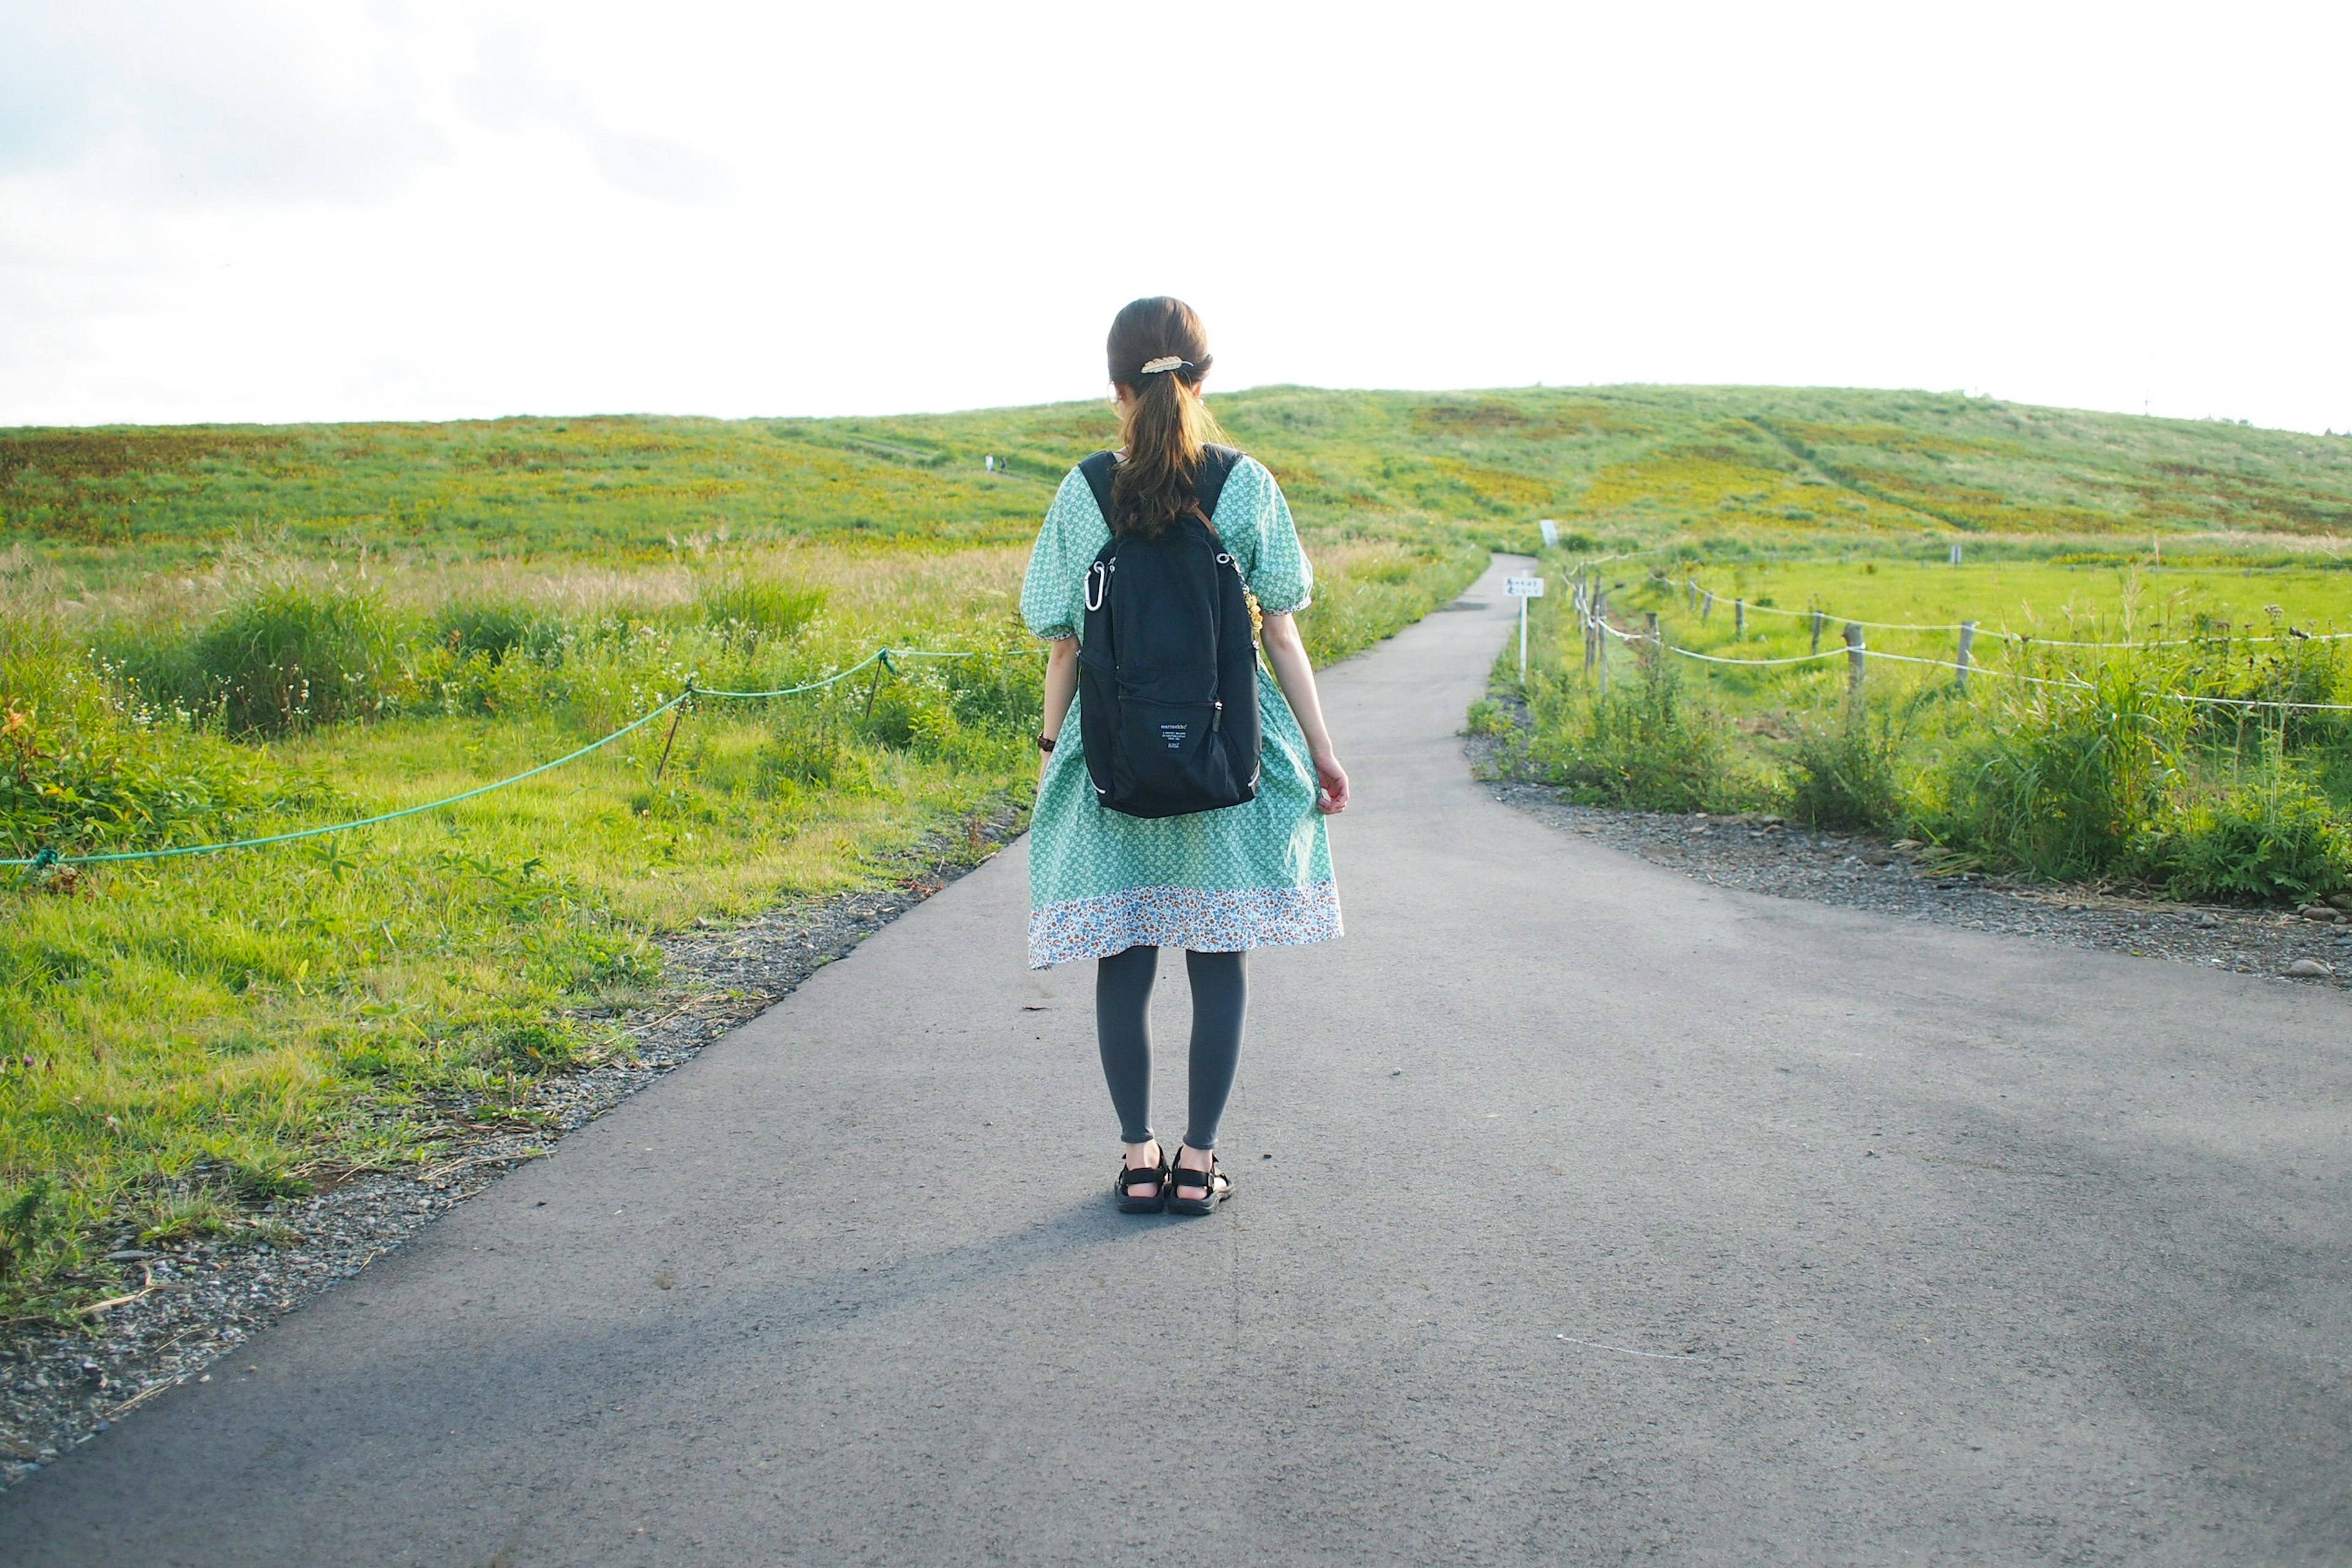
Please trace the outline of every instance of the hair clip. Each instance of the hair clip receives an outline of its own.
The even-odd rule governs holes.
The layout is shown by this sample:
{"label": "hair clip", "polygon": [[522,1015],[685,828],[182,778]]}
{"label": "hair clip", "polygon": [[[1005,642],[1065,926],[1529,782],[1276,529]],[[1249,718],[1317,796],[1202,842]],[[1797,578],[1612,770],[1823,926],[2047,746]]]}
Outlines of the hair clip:
{"label": "hair clip", "polygon": [[1140,368],[1140,374],[1158,374],[1188,367],[1191,363],[1178,356],[1171,355],[1153,359],[1144,363]]}

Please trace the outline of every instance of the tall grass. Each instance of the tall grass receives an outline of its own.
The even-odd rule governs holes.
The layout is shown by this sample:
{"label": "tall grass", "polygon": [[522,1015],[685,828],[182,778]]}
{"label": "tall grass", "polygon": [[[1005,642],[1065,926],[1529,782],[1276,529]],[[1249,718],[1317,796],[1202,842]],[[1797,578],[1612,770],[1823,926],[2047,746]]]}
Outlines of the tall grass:
{"label": "tall grass", "polygon": [[789,638],[814,617],[824,603],[824,591],[804,584],[750,575],[738,569],[713,577],[701,584],[697,601],[705,622],[718,630],[730,647],[738,647],[747,655],[756,651],[760,642]]}
{"label": "tall grass", "polygon": [[[88,1237],[236,1225],[251,1205],[342,1169],[413,1161],[445,1133],[454,1106],[512,1103],[519,1086],[626,1048],[604,1016],[658,980],[651,932],[870,883],[923,836],[1028,800],[1044,666],[1016,616],[1020,548],[866,548],[732,549],[636,573],[496,563],[413,579],[278,560],[195,584],[168,581],[92,618],[0,613],[0,847],[13,856],[198,844],[357,816],[438,798],[515,773],[606,732],[685,687],[772,690],[826,679],[880,646],[981,651],[970,659],[907,658],[791,698],[746,702],[698,698],[682,714],[665,765],[666,726],[653,726],[562,770],[448,811],[265,850],[147,864],[0,873],[0,1318],[59,1314],[107,1284]],[[1468,581],[1474,554],[1369,542],[1321,558],[1324,648],[1372,641]],[[1351,564],[1379,572],[1357,589]]]}
{"label": "tall grass", "polygon": [[1538,668],[1516,689],[1529,712],[1533,731],[1511,764],[1517,772],[1565,787],[1580,803],[1667,811],[1735,811],[1756,803],[1764,794],[1761,782],[1739,763],[1724,714],[1694,691],[1675,664],[1643,651],[1609,690]]}
{"label": "tall grass", "polygon": [[1792,816],[1811,826],[1845,830],[1885,827],[1905,821],[1909,813],[1902,773],[1902,743],[1893,715],[1882,710],[1874,713],[1864,704],[1848,703],[1837,714],[1796,720],[1794,739],[1787,752],[1788,805]]}
{"label": "tall grass", "polygon": [[2134,836],[2158,810],[2190,725],[2188,706],[2169,699],[2139,661],[2118,658],[2095,668],[2083,685],[2003,688],[1988,704],[1988,721],[1971,729],[1959,752],[1942,768],[1942,810],[1924,815],[1929,832],[1999,864],[2014,866],[2045,878],[2079,880],[2116,868]]}
{"label": "tall grass", "polygon": [[1301,636],[1311,658],[1319,666],[1348,657],[1410,624],[1457,595],[1475,579],[1486,563],[1487,551],[1477,540],[1438,536],[1413,542],[1372,540],[1310,541],[1318,578],[1312,604],[1297,616]]}
{"label": "tall grass", "polygon": [[[1949,674],[1875,662],[1860,694],[1845,691],[1843,669],[1818,666],[1699,667],[1704,693],[1685,690],[1694,678],[1667,672],[1644,643],[1613,653],[1616,679],[1605,697],[1564,640],[1574,621],[1554,610],[1537,618],[1536,667],[1524,686],[1533,732],[1517,748],[1517,764],[1598,803],[1662,810],[1715,810],[1733,803],[1772,805],[1810,824],[1920,837],[1977,864],[2048,879],[2126,881],[2186,899],[2278,902],[2352,889],[2352,714],[2326,707],[2262,709],[2250,703],[2352,704],[2352,665],[2341,642],[2297,637],[2283,616],[2263,616],[2250,632],[2207,615],[2164,646],[2081,648],[1995,644],[1964,692]],[[1671,581],[1617,584],[1635,605],[1683,611]],[[1801,652],[1802,647],[1732,645],[1720,626],[1700,626],[1727,658]]]}

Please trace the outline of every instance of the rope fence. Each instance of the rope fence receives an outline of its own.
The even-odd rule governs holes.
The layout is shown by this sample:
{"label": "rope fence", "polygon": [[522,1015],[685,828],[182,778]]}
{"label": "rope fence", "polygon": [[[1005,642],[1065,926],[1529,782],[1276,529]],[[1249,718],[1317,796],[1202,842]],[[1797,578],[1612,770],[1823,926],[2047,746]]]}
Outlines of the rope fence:
{"label": "rope fence", "polygon": [[[695,697],[737,700],[764,700],[794,696],[831,687],[877,663],[894,674],[893,658],[950,659],[997,657],[1040,657],[1043,649],[942,651],[883,647],[853,665],[822,679],[792,687],[759,691],[727,690],[698,686],[689,675],[684,689],[617,729],[569,752],[510,776],[437,800],[349,821],[205,845],[67,855],[45,847],[32,856],[0,858],[0,867],[44,870],[53,867],[170,858],[257,847],[325,836],[378,825],[452,806],[517,784],[591,754],[688,703]],[[662,760],[666,766],[669,748],[666,742]]]}
{"label": "rope fence", "polygon": [[[2183,647],[2212,639],[2187,638],[2095,641],[2059,639],[1981,627],[1977,622],[1935,624],[1882,623],[1819,609],[1793,610],[1733,598],[1736,617],[1753,613],[1799,619],[1819,617],[1872,629],[1903,632],[1958,632],[1969,629],[1976,635],[2023,644],[2084,649]],[[2242,642],[2269,642],[2296,640],[2330,641],[2352,638],[2352,633],[2287,633],[2280,634],[2252,634],[2229,639]],[[1694,579],[1685,578],[1677,584],[1692,595],[1695,605],[1703,604],[1702,616],[1723,598]]]}
{"label": "rope fence", "polygon": [[[1627,633],[1610,624],[1605,616],[1605,595],[1596,595],[1591,584],[1580,582],[1572,585],[1570,597],[1585,637],[1587,670],[1599,667],[1601,690],[1607,690],[1606,647],[1611,639],[1630,646],[1652,646],[1687,659],[1720,666],[1756,668],[1788,667],[1843,658],[1848,659],[1857,686],[1864,662],[1871,659],[1955,670],[1962,686],[1971,673],[2053,689],[2090,690],[2094,684],[2076,674],[2057,680],[1973,663],[1967,658],[1968,643],[1978,631],[1973,622],[1944,626],[1897,626],[1831,616],[1822,612],[1771,611],[1780,614],[1814,617],[1817,639],[1820,626],[1830,619],[1843,621],[1845,646],[1795,656],[1742,658],[1686,648],[1664,641],[1654,614],[1645,633]],[[1869,648],[1860,634],[1864,627],[1909,631],[1958,631],[1962,638],[1960,657],[1956,661]],[[2218,697],[2179,692],[2161,692],[2166,699],[2185,703],[2249,710],[2303,711],[2352,711],[2352,704]],[[2018,637],[2019,645],[2095,648],[2179,646],[2175,643],[2071,643],[2050,639]],[[2327,640],[2350,634],[2327,634],[2311,640]]]}

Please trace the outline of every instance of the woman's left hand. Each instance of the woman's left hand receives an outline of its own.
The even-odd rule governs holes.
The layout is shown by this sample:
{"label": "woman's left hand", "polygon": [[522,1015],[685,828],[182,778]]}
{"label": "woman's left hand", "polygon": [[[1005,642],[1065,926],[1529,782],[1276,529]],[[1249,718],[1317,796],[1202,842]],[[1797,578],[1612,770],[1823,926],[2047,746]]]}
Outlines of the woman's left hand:
{"label": "woman's left hand", "polygon": [[1348,775],[1335,755],[1322,754],[1312,758],[1318,783],[1318,810],[1326,815],[1336,815],[1347,809],[1350,797],[1350,784]]}

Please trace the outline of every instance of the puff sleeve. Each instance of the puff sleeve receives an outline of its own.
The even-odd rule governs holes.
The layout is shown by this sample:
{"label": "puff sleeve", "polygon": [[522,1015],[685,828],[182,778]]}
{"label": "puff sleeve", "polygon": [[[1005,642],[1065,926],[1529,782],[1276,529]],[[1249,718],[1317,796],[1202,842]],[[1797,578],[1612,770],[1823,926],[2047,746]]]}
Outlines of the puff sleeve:
{"label": "puff sleeve", "polygon": [[1076,638],[1083,622],[1083,580],[1086,567],[1110,537],[1085,477],[1074,468],[1063,480],[1041,528],[1026,570],[1021,597],[1022,616],[1030,632],[1045,639]]}
{"label": "puff sleeve", "polygon": [[1247,458],[1234,470],[1220,499],[1217,519],[1219,531],[1240,559],[1245,577],[1264,613],[1290,614],[1307,607],[1312,599],[1313,574],[1284,496],[1270,471],[1254,458]]}

